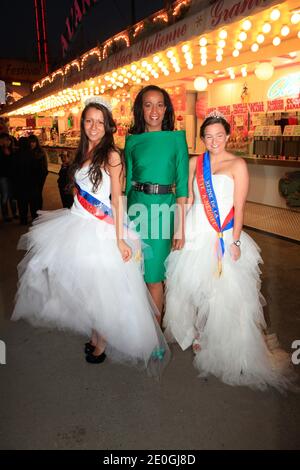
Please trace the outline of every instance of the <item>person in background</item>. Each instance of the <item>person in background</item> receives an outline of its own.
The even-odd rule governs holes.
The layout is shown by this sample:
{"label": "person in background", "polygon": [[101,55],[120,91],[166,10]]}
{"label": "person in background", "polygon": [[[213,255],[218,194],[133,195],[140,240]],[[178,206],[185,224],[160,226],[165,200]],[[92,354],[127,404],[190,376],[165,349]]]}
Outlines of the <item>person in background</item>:
{"label": "person in background", "polygon": [[62,164],[59,172],[59,176],[57,181],[63,208],[71,208],[75,197],[71,193],[69,188],[70,184],[69,172],[71,161],[71,157],[68,152],[64,152],[61,156]]}
{"label": "person in background", "polygon": [[34,135],[30,135],[28,138],[28,141],[32,157],[32,186],[30,189],[31,193],[30,197],[32,206],[33,218],[37,218],[37,211],[43,209],[43,201],[42,194],[48,171],[47,157],[45,152],[40,145],[38,138]]}

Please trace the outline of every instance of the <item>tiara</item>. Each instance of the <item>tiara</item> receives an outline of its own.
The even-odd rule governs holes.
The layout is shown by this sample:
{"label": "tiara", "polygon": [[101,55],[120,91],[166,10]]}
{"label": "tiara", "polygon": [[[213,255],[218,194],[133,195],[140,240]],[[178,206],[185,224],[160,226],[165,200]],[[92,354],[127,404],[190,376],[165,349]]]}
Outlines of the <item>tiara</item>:
{"label": "tiara", "polygon": [[206,118],[211,118],[224,119],[226,120],[225,116],[219,111],[215,109],[216,110],[214,110],[207,115]]}
{"label": "tiara", "polygon": [[104,106],[105,107],[111,112],[112,112],[112,107],[110,102],[103,97],[97,96],[90,96],[84,101],[84,105],[86,106],[93,103]]}

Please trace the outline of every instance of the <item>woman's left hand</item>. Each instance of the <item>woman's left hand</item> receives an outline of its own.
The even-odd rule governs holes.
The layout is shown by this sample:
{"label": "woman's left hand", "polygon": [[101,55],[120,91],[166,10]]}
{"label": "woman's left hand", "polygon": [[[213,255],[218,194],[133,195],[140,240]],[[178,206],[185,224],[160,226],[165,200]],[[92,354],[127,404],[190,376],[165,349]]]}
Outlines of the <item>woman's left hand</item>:
{"label": "woman's left hand", "polygon": [[236,261],[240,258],[241,254],[241,249],[233,243],[230,246],[230,252],[231,258],[235,261]]}
{"label": "woman's left hand", "polygon": [[181,233],[175,233],[173,238],[172,245],[172,250],[181,250],[183,247],[185,243],[185,236]]}

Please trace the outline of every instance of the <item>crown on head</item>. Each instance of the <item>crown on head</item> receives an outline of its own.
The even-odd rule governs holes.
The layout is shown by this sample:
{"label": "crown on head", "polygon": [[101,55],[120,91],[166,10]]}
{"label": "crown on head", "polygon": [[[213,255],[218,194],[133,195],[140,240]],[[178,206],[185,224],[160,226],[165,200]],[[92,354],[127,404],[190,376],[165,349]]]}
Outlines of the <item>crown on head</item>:
{"label": "crown on head", "polygon": [[105,107],[111,112],[112,112],[112,106],[110,102],[106,99],[104,97],[98,96],[90,96],[84,101],[84,105],[86,106],[93,103],[104,106]]}
{"label": "crown on head", "polygon": [[214,110],[207,115],[206,118],[210,118],[210,117],[214,118],[221,119],[221,118],[226,120],[225,116],[219,111],[215,109],[216,110]]}

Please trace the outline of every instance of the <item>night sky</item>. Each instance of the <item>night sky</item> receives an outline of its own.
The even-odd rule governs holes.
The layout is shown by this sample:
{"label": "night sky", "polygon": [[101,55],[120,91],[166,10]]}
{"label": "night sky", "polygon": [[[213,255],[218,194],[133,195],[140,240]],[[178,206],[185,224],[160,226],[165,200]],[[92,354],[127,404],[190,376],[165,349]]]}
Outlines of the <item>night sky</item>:
{"label": "night sky", "polygon": [[[0,58],[19,59],[38,61],[34,6],[34,0],[1,0],[0,53]],[[70,59],[91,48],[127,27],[131,21],[131,0],[99,0],[84,18],[70,47]],[[46,0],[46,15],[48,35],[49,58],[52,65],[59,66],[63,61],[60,42],[60,35],[66,31],[65,21],[75,0]],[[140,20],[164,7],[164,0],[135,0],[136,12],[136,21]],[[81,0],[77,1],[81,6]]]}

